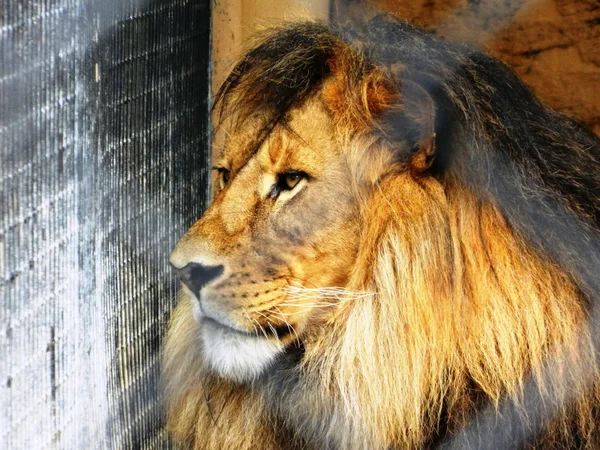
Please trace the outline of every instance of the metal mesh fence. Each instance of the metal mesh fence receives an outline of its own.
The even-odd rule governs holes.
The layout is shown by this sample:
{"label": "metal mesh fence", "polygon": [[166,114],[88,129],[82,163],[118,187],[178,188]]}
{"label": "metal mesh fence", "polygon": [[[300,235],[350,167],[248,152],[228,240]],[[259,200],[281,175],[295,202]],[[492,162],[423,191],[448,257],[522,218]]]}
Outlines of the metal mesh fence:
{"label": "metal mesh fence", "polygon": [[88,0],[0,0],[0,449],[106,449],[170,448],[162,426],[158,387],[160,343],[176,292],[166,257],[177,239],[206,206],[208,181],[207,114],[208,82],[209,0],[130,1]]}

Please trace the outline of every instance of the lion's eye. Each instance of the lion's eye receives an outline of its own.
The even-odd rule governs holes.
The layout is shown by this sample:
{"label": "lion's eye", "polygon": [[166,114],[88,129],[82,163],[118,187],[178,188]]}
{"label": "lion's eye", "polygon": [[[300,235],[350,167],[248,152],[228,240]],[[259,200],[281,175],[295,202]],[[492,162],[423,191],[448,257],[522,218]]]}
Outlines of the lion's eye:
{"label": "lion's eye", "polygon": [[301,174],[296,172],[292,172],[292,173],[283,174],[283,177],[284,187],[290,190],[292,190],[298,183],[301,179]]}
{"label": "lion's eye", "polygon": [[269,196],[273,198],[278,197],[281,192],[286,191],[292,191],[303,179],[310,178],[305,172],[292,170],[292,171],[285,172],[278,175],[277,182],[271,189]]}
{"label": "lion's eye", "polygon": [[214,169],[218,171],[218,180],[220,189],[222,189],[226,186],[230,179],[230,172],[229,170],[222,167],[217,167]]}
{"label": "lion's eye", "polygon": [[278,177],[278,187],[280,191],[289,190],[293,190],[298,184],[302,179],[307,178],[307,174],[303,172],[299,171],[290,171],[282,173]]}

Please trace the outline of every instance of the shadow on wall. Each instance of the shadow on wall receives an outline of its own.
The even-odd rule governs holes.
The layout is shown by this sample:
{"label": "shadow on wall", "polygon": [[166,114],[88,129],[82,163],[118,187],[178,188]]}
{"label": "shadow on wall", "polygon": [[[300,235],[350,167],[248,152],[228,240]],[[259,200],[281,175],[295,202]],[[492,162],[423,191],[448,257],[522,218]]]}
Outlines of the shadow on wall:
{"label": "shadow on wall", "polygon": [[[210,8],[208,1],[184,1],[156,0],[142,5],[119,5],[121,19],[104,34],[90,52],[95,63],[90,88],[93,92],[98,116],[94,131],[98,145],[96,178],[99,233],[95,236],[101,267],[96,269],[102,298],[106,305],[107,339],[111,360],[108,365],[110,402],[109,437],[117,448],[144,448],[162,443],[162,409],[159,401],[160,347],[178,287],[168,264],[168,256],[177,239],[201,214],[207,204],[210,173],[207,124],[208,98]],[[115,20],[108,15],[100,19],[112,24]]]}

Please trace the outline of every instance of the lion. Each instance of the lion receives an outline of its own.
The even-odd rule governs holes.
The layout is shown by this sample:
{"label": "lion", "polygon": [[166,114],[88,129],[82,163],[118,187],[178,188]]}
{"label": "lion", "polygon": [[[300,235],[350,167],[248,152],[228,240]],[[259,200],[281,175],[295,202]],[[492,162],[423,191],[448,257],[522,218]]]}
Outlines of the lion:
{"label": "lion", "polygon": [[164,397],[169,432],[187,449],[600,449],[599,285],[600,261],[600,143],[597,137],[574,120],[544,107],[504,63],[472,49],[440,39],[386,14],[352,30],[315,23],[292,23],[269,33],[239,61],[216,96],[215,107],[227,139],[217,160],[213,203],[177,244],[170,258],[182,282],[181,298],[171,318],[163,356]]}

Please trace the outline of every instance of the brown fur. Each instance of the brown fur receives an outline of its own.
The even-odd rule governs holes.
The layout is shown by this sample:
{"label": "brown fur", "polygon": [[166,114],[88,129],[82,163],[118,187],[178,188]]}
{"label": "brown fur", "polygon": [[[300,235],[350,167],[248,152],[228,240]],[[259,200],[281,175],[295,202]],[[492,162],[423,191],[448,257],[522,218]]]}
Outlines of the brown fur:
{"label": "brown fur", "polygon": [[[211,207],[180,241],[171,260],[180,267],[208,252],[227,268],[226,274],[202,291],[203,302],[214,302],[235,326],[257,334],[256,339],[281,340],[288,350],[258,378],[241,382],[229,381],[211,372],[204,361],[199,325],[192,316],[193,297],[186,291],[172,317],[163,360],[168,427],[178,440],[193,449],[280,449],[307,448],[370,449],[451,447],[493,448],[494,436],[479,433],[480,447],[468,438],[476,417],[485,422],[487,411],[495,418],[491,434],[505,418],[519,425],[502,445],[527,448],[596,448],[600,443],[597,426],[600,391],[598,364],[589,317],[590,297],[585,295],[573,272],[531,242],[510,223],[494,198],[483,196],[455,172],[440,176],[430,169],[435,148],[433,97],[426,90],[408,83],[397,89],[398,67],[379,67],[365,60],[357,50],[332,41],[331,73],[301,104],[291,107],[284,120],[260,139],[267,115],[244,115],[232,99],[224,108],[229,139],[217,165],[230,171],[230,182],[217,194]],[[273,199],[260,193],[265,180],[292,169],[311,174],[305,189],[288,200]],[[399,139],[389,125],[390,117],[399,118],[409,139]],[[274,330],[286,326],[294,331],[278,339]],[[245,79],[232,91],[243,95]],[[532,408],[531,397],[540,400]]]}

